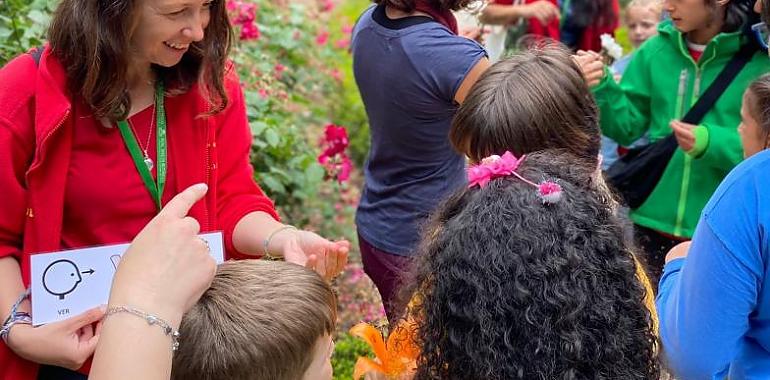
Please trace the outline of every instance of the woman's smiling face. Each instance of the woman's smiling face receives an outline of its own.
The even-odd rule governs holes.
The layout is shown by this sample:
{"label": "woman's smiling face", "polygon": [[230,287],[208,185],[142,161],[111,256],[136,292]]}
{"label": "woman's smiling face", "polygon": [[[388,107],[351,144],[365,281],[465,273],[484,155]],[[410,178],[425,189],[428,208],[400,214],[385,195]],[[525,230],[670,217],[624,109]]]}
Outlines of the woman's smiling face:
{"label": "woman's smiling face", "polygon": [[143,0],[138,7],[138,18],[130,41],[132,52],[135,62],[142,63],[146,62],[166,67],[171,67],[179,63],[184,55],[189,49],[192,43],[203,40],[211,17],[210,10],[213,2],[222,0]]}

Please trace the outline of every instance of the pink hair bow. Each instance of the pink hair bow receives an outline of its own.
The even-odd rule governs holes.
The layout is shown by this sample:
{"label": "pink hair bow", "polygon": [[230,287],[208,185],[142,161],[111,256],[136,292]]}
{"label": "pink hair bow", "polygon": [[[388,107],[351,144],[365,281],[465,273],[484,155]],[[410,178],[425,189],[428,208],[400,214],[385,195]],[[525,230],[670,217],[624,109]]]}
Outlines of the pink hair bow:
{"label": "pink hair bow", "polygon": [[561,198],[562,194],[562,189],[560,185],[552,181],[544,181],[538,184],[528,180],[520,175],[516,171],[525,158],[525,155],[518,159],[511,152],[507,151],[501,156],[493,155],[482,160],[479,164],[470,166],[467,170],[469,188],[476,186],[483,188],[492,180],[496,178],[513,175],[527,184],[536,188],[539,196],[544,203],[551,204],[558,202]]}

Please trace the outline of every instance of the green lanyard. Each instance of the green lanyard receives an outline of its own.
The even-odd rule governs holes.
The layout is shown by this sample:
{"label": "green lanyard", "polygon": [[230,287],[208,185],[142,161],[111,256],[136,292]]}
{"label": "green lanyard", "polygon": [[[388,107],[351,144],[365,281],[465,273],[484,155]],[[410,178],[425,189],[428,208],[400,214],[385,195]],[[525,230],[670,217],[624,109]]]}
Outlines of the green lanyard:
{"label": "green lanyard", "polygon": [[135,136],[126,120],[118,121],[118,126],[125,144],[146,187],[156,204],[158,211],[162,208],[161,198],[166,180],[167,148],[166,133],[166,118],[164,104],[164,88],[161,81],[157,81],[155,92],[156,122],[157,174],[157,183],[153,177],[149,167],[146,162]]}

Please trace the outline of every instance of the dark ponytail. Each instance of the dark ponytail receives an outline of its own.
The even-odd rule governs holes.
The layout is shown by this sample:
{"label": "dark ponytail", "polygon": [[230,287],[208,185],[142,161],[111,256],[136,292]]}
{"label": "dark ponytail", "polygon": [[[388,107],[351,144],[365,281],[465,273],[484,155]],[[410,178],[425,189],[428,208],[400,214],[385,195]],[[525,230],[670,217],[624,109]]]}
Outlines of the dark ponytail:
{"label": "dark ponytail", "polygon": [[[730,0],[726,8],[725,21],[721,32],[735,32],[741,30],[749,31],[752,25],[760,21],[759,15],[753,11],[754,0]],[[717,0],[708,0],[711,4],[715,4]]]}

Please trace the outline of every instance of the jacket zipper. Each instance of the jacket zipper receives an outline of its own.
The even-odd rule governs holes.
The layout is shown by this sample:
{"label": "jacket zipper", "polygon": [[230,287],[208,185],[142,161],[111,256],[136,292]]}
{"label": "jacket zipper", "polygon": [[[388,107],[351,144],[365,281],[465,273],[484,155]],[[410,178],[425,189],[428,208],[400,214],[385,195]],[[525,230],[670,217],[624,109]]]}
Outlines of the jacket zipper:
{"label": "jacket zipper", "polygon": [[[689,183],[691,178],[692,166],[692,162],[693,158],[685,152],[684,156],[683,171],[679,201],[677,207],[677,216],[673,235],[678,236],[682,236],[682,226],[687,207],[686,206],[689,190]],[[692,95],[690,98],[690,108],[696,103],[700,96],[700,91],[702,72],[707,63],[713,60],[716,55],[715,51],[708,60],[704,60],[700,66],[690,57],[689,57],[695,68],[696,75]],[[684,116],[684,110],[681,110],[680,119]]]}
{"label": "jacket zipper", "polygon": [[[210,159],[212,144],[209,140],[210,125],[207,120],[206,125],[206,135],[205,139],[206,143],[205,172],[205,183],[210,186],[210,172],[211,170],[210,165],[211,159]],[[206,207],[204,207],[204,217],[205,223],[203,231],[208,231],[210,227],[209,212],[208,202],[206,202]]]}
{"label": "jacket zipper", "polygon": [[42,149],[45,145],[46,142],[50,137],[54,133],[61,127],[68,118],[70,114],[70,110],[68,109],[60,120],[55,127],[50,130],[42,139],[39,147],[40,151],[40,156],[34,164],[28,169],[27,173],[33,172],[36,168],[40,166],[43,161],[43,154],[44,150]]}

